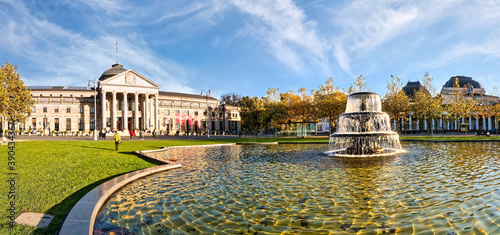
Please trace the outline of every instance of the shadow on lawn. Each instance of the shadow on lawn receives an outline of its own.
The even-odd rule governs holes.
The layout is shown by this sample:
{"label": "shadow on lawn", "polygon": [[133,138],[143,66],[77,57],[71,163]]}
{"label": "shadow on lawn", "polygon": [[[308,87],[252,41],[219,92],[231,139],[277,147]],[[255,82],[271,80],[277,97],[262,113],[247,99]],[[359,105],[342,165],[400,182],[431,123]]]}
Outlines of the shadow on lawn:
{"label": "shadow on lawn", "polygon": [[[123,173],[119,174],[108,177],[95,182],[75,192],[66,198],[58,204],[49,209],[44,213],[54,215],[53,219],[48,227],[44,229],[37,228],[33,233],[38,235],[47,234],[58,234],[66,217],[77,202],[90,191],[101,184],[107,181],[124,174],[129,173],[128,171]],[[150,163],[158,165],[159,162],[149,160],[145,159],[131,151],[125,152],[120,152],[120,154],[129,155],[140,157],[146,161]],[[86,145],[81,147],[87,147]],[[92,147],[88,147],[91,148],[96,148]],[[115,151],[114,150],[109,151]]]}

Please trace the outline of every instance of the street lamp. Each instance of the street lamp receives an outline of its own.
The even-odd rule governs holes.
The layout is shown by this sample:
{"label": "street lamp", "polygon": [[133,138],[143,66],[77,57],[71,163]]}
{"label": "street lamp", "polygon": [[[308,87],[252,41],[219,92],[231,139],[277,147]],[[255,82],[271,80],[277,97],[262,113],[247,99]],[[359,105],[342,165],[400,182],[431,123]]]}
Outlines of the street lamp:
{"label": "street lamp", "polygon": [[208,91],[201,90],[203,91],[201,91],[201,95],[202,97],[204,92],[205,93],[207,105],[207,119],[206,124],[207,138],[209,138],[209,116],[210,118],[209,110],[208,99],[211,95],[211,91],[209,88]]}
{"label": "street lamp", "polygon": [[96,79],[95,77],[93,81],[91,80],[87,81],[89,82],[88,87],[90,87],[91,82],[93,82],[94,88],[94,133],[93,131],[94,137],[94,141],[97,141],[97,135],[96,131],[97,123],[96,112],[97,114],[96,105],[96,94],[97,90],[96,83]]}

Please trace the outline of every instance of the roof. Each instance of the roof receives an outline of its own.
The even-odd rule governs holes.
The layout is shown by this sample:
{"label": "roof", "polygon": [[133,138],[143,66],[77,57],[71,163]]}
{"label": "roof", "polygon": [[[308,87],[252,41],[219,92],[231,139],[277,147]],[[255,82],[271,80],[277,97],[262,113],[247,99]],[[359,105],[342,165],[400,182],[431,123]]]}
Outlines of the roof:
{"label": "roof", "polygon": [[[202,95],[189,94],[185,93],[169,92],[163,91],[159,91],[159,95],[162,96],[169,96],[182,97],[189,98],[202,99],[206,99],[206,96]],[[211,97],[207,98],[212,101],[219,101],[218,99]]]}
{"label": "roof", "polygon": [[462,76],[452,76],[443,86],[443,87],[447,87],[452,88],[450,87],[455,87],[455,79],[458,78],[458,82],[460,87],[466,87],[470,84],[474,88],[482,88],[482,87],[479,82],[478,82],[474,80],[470,77]]}
{"label": "roof", "polygon": [[415,94],[416,91],[422,87],[424,90],[425,88],[426,93],[428,93],[430,94],[425,87],[421,85],[419,81],[413,82],[408,81],[408,82],[402,89],[404,93],[405,91],[405,95],[411,98],[413,98]]}
{"label": "roof", "polygon": [[92,91],[94,90],[93,87],[90,88],[86,86],[81,86],[83,87],[77,86],[28,86],[27,89],[33,91]]}
{"label": "roof", "polygon": [[104,72],[99,79],[99,81],[101,81],[114,76],[123,72],[127,71],[123,66],[117,63],[113,64],[111,68],[110,68],[105,71]]}

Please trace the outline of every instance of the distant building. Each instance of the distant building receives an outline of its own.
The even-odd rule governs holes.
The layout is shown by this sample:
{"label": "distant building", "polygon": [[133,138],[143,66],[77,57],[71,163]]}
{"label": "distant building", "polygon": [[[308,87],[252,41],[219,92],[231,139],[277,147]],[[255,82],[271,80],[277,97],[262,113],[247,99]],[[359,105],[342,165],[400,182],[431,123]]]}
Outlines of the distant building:
{"label": "distant building", "polygon": [[[467,99],[475,100],[480,105],[488,105],[500,101],[499,97],[490,95],[486,95],[485,91],[481,84],[470,77],[462,76],[453,76],[442,87],[440,94],[443,99],[443,105],[452,103],[453,95],[460,91],[464,96]],[[478,115],[472,115],[467,118],[462,118],[461,123],[466,123],[470,131],[489,130],[493,128],[498,128],[499,123],[496,117],[485,117]],[[427,130],[427,126],[426,121],[420,122],[421,121],[410,112],[407,122],[401,121],[402,130],[407,131],[412,131]],[[438,120],[432,120],[431,126],[434,130],[457,131],[458,127],[458,121],[452,121],[441,118]],[[416,91],[422,87],[419,81],[413,82],[409,81],[402,89],[409,98],[413,99]],[[458,88],[456,85],[456,80],[458,80]],[[395,128],[395,121],[392,127]]]}
{"label": "distant building", "polygon": [[[223,132],[237,134],[241,127],[240,108],[235,106],[221,104],[219,100],[208,96],[173,92],[160,91],[160,86],[151,80],[131,69],[127,70],[117,63],[100,75],[97,87],[45,86],[32,86],[28,87],[35,102],[32,108],[32,113],[27,122],[16,126],[20,129],[33,130],[47,133],[51,131],[61,132],[65,131],[72,132],[80,131],[86,132],[105,129],[122,131],[128,135],[128,130],[145,131],[157,130],[171,135],[200,133],[208,129],[211,133],[223,134]],[[94,107],[94,97],[97,101]],[[2,122],[2,128],[7,124]],[[207,104],[209,110],[207,114]]]}

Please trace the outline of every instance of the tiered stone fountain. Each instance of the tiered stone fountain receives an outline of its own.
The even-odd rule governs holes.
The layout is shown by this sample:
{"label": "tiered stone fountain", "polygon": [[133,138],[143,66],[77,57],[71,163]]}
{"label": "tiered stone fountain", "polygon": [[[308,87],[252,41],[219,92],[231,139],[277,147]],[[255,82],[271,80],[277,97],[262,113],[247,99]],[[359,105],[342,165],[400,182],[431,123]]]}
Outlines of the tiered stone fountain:
{"label": "tiered stone fountain", "polygon": [[340,115],[337,132],[331,135],[329,142],[329,151],[326,153],[333,156],[356,157],[384,156],[396,154],[404,151],[401,147],[398,134],[390,129],[390,120],[388,114],[381,111],[381,99],[378,94],[370,92],[358,92],[348,96],[345,114]]}

